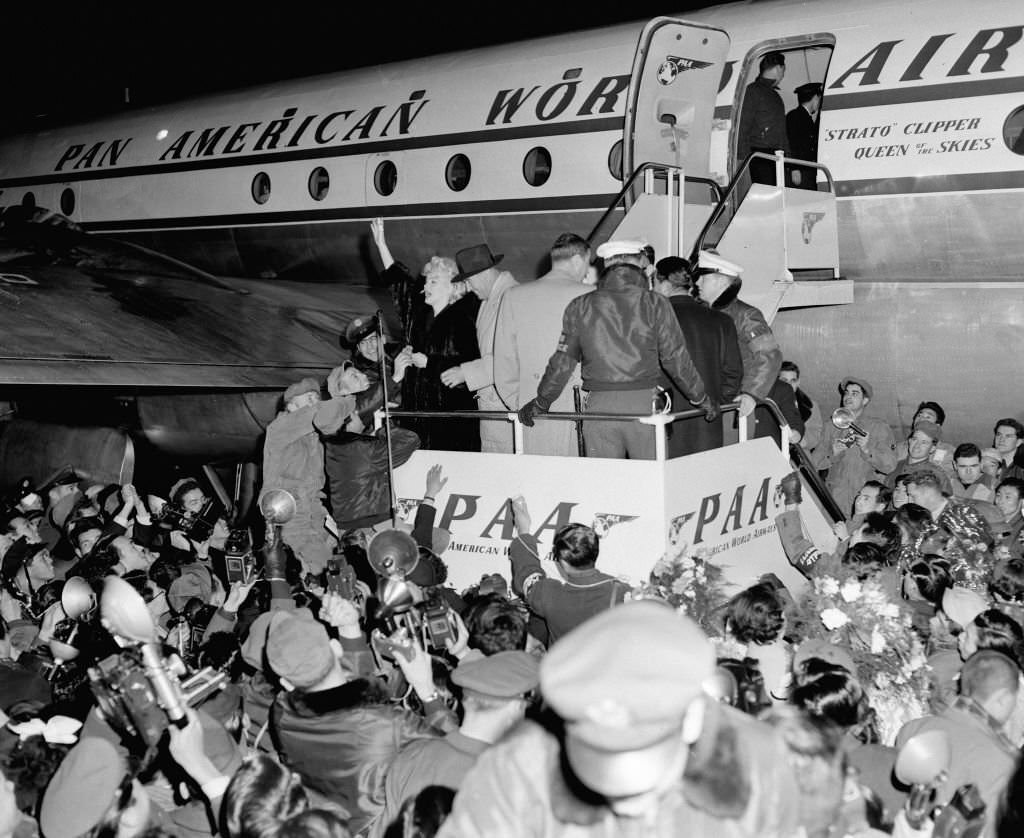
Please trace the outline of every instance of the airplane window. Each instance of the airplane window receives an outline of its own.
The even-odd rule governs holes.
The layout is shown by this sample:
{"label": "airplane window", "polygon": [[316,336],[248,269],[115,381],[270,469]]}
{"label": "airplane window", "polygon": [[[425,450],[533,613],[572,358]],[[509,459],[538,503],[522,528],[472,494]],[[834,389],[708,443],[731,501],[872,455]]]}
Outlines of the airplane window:
{"label": "airplane window", "polygon": [[74,212],[76,200],[74,191],[70,188],[65,188],[62,193],[60,200],[61,212],[66,216],[71,216]]}
{"label": "airplane window", "polygon": [[33,192],[29,191],[24,194],[21,202],[23,206],[31,208],[36,208],[36,201],[35,196]]}
{"label": "airplane window", "polygon": [[613,145],[609,153],[608,160],[608,169],[613,178],[621,181],[623,176],[622,167],[622,156],[623,142],[620,138]]}
{"label": "airplane window", "polygon": [[1020,155],[1024,155],[1024,105],[1010,113],[1005,122],[1003,128],[1003,139],[1009,149],[1016,154]]}
{"label": "airplane window", "polygon": [[550,176],[552,163],[550,153],[544,147],[535,147],[526,154],[523,165],[523,176],[531,186],[538,187],[546,183]]}
{"label": "airplane window", "polygon": [[389,160],[385,160],[378,165],[375,171],[374,178],[374,185],[377,192],[383,196],[389,196],[394,192],[397,186],[397,168],[393,162]]}
{"label": "airplane window", "polygon": [[269,175],[264,172],[259,172],[253,177],[251,188],[251,193],[255,202],[262,205],[266,203],[269,199],[271,191],[271,183]]}
{"label": "airplane window", "polygon": [[308,185],[309,192],[312,198],[317,201],[321,201],[327,196],[330,186],[330,181],[329,174],[324,167],[316,167],[309,176]]}
{"label": "airplane window", "polygon": [[467,156],[463,154],[456,154],[447,163],[445,172],[446,182],[449,188],[456,192],[464,190],[468,186],[471,175],[471,165]]}

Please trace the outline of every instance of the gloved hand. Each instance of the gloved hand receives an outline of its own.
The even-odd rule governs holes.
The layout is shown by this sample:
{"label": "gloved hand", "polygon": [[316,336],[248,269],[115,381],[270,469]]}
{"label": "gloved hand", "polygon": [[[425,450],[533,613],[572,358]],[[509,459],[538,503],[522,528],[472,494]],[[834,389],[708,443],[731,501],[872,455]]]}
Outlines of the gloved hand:
{"label": "gloved hand", "polygon": [[705,421],[709,423],[713,422],[719,418],[720,414],[720,408],[711,398],[706,396],[704,401],[700,405],[704,412]]}
{"label": "gloved hand", "polygon": [[535,417],[546,412],[546,408],[541,407],[535,398],[521,408],[519,409],[518,414],[519,419],[522,424],[528,427],[533,427]]}
{"label": "gloved hand", "polygon": [[802,486],[799,475],[797,471],[794,471],[782,478],[780,485],[783,494],[784,504],[788,506],[802,503]]}

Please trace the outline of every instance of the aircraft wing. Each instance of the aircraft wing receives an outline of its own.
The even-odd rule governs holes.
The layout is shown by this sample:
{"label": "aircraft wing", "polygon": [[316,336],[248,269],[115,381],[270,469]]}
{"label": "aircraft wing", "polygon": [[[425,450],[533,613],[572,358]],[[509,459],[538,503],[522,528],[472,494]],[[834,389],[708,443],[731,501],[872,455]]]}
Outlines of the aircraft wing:
{"label": "aircraft wing", "polygon": [[227,281],[210,283],[183,276],[151,275],[141,271],[48,264],[37,268],[16,260],[0,265],[0,385],[98,385],[133,388],[277,389],[307,375],[321,377],[344,357],[336,337],[350,317],[375,305],[358,289],[331,285],[310,289],[281,287],[265,294],[259,283]]}

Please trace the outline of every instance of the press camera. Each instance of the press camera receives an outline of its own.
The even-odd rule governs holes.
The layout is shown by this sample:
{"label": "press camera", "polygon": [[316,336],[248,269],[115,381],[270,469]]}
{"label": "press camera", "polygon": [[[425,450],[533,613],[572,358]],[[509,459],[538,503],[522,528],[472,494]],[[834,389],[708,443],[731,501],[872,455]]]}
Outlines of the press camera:
{"label": "press camera", "polygon": [[101,622],[122,649],[89,669],[91,686],[104,719],[130,743],[137,744],[144,752],[156,745],[170,725],[184,727],[187,722],[187,708],[198,704],[226,684],[226,675],[209,668],[183,679],[185,669],[181,661],[164,657],[156,637],[155,627],[144,601],[131,585],[117,576],[106,578],[100,601]]}
{"label": "press camera", "polygon": [[237,583],[248,584],[257,574],[256,560],[252,548],[251,534],[247,528],[232,528],[224,544],[226,575],[229,586]]}

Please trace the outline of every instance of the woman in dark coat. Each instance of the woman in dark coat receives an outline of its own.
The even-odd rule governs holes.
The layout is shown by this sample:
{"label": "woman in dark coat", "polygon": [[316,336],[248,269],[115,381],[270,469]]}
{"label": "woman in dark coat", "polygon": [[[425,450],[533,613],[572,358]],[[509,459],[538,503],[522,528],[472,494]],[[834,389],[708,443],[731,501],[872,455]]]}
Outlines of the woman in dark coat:
{"label": "woman in dark coat", "polygon": [[[453,283],[458,274],[456,263],[450,258],[434,256],[425,266],[421,278],[414,278],[402,264],[394,261],[384,239],[383,222],[378,219],[371,224],[371,231],[385,267],[383,278],[391,288],[403,324],[404,342],[412,347],[414,364],[403,379],[403,409],[419,411],[442,410],[476,411],[476,403],[473,395],[464,384],[449,388],[441,383],[441,372],[480,357],[476,334],[476,317],[480,302],[476,295],[466,294],[465,283]],[[438,419],[406,420],[403,424],[418,434],[423,448],[441,450],[480,451],[479,420]]]}

